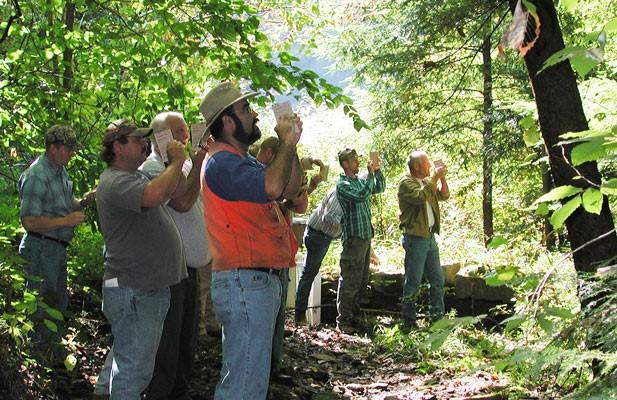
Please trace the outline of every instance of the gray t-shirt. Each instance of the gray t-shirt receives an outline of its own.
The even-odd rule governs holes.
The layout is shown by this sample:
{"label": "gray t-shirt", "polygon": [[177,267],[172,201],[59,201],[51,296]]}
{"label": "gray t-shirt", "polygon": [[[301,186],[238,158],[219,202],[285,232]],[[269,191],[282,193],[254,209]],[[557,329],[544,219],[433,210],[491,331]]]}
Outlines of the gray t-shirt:
{"label": "gray t-shirt", "polygon": [[149,181],[147,177],[139,171],[132,173],[108,168],[101,174],[96,196],[96,203],[106,248],[106,254],[104,280],[108,286],[128,287],[137,289],[152,290],[170,286],[187,277],[180,235],[176,226],[165,206],[146,208],[141,207],[144,191]]}
{"label": "gray t-shirt", "polygon": [[[183,245],[186,262],[188,267],[199,268],[208,264],[211,260],[208,249],[201,193],[189,211],[183,212],[178,212],[168,205],[167,207],[179,230]],[[160,156],[153,151],[144,163],[140,166],[139,170],[143,172],[153,179],[163,173],[165,168],[164,162]],[[188,158],[183,165],[183,173],[187,177],[192,168],[192,161]]]}

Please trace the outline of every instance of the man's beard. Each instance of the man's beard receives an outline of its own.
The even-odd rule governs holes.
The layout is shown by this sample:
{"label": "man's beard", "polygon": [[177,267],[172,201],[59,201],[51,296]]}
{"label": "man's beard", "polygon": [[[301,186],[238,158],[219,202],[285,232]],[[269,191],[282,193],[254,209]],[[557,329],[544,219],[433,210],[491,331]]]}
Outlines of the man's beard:
{"label": "man's beard", "polygon": [[233,134],[234,138],[240,142],[246,145],[250,145],[254,143],[261,138],[261,132],[256,124],[257,120],[253,123],[252,133],[247,133],[244,128],[240,120],[237,116],[232,114],[232,118],[233,118],[235,122],[236,128]]}

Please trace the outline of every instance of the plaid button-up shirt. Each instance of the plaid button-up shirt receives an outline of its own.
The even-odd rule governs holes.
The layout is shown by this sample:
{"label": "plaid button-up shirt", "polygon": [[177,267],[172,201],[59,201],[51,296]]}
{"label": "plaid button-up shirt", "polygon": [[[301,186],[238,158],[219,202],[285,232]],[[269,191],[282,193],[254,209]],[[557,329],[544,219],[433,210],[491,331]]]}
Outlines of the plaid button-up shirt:
{"label": "plaid button-up shirt", "polygon": [[[73,183],[70,179],[66,170],[63,166],[54,165],[44,154],[35,160],[32,164],[20,177],[18,187],[21,199],[20,217],[31,216],[60,217],[70,214],[73,210]],[[63,227],[45,233],[45,235],[69,242],[72,238],[74,229],[70,227]]]}
{"label": "plaid button-up shirt", "polygon": [[370,198],[372,194],[381,193],[385,190],[385,178],[379,169],[374,174],[372,173],[365,178],[352,178],[342,174],[336,187],[338,199],[342,207],[344,216],[342,221],[343,229],[342,239],[344,240],[350,237],[357,237],[363,239],[371,239],[373,236],[373,229],[371,221]]}

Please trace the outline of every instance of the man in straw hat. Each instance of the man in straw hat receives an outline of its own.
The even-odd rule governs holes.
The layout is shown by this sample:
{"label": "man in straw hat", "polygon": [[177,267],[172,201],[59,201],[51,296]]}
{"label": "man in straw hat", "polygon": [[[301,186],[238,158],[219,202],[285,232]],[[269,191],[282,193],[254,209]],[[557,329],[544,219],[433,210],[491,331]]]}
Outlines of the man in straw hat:
{"label": "man in straw hat", "polygon": [[[65,168],[80,145],[72,128],[66,125],[54,125],[45,132],[45,153],[39,156],[20,177],[18,184],[21,199],[20,218],[26,232],[20,244],[19,253],[29,262],[24,266],[28,275],[42,278],[28,281],[29,288],[38,290],[40,295],[47,305],[61,312],[66,310],[68,303],[66,259],[66,249],[74,234],[74,227],[86,220],[82,208],[94,200],[95,191],[88,192],[79,202],[74,196],[72,183]],[[35,316],[36,323],[34,341],[39,350],[44,352],[48,351],[52,333],[43,323],[44,312],[40,309]]]}
{"label": "man in straw hat", "polygon": [[137,169],[145,160],[150,146],[148,137],[153,131],[149,128],[139,128],[129,120],[122,119],[110,123],[103,139],[102,159],[109,165],[101,175],[96,197],[98,212],[105,244],[105,270],[103,280],[103,312],[111,324],[113,344],[101,373],[100,381],[105,382],[110,399],[137,400],[150,382],[164,322],[170,303],[170,286],[174,285],[187,277],[180,234],[165,205],[171,199],[182,195],[186,187],[186,179],[181,171],[185,160],[184,146],[175,139],[167,144],[168,166],[158,177],[151,179]]}
{"label": "man in straw hat", "polygon": [[258,93],[243,93],[230,82],[224,82],[212,89],[203,100],[200,107],[215,142],[209,146],[209,153],[202,168],[203,201],[210,251],[213,258],[212,294],[213,304],[223,331],[223,359],[220,379],[215,392],[215,399],[266,399],[268,386],[273,333],[281,295],[280,271],[295,264],[295,255],[298,246],[288,221],[282,213],[276,201],[295,197],[301,185],[302,173],[296,151],[297,138],[292,128],[296,124],[300,133],[303,125],[295,115],[280,118],[275,129],[280,141],[278,153],[267,167],[248,154],[249,146],[262,136],[257,125],[257,113],[252,110],[247,100]]}

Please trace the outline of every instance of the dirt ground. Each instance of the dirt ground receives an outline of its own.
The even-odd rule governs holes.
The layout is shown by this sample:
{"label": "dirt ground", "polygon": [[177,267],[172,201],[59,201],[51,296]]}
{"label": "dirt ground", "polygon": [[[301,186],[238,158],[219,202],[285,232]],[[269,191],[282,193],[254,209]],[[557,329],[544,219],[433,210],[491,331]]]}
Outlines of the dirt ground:
{"label": "dirt ground", "polygon": [[[376,351],[369,336],[365,334],[349,335],[337,332],[331,324],[312,327],[294,327],[290,313],[287,320],[284,356],[282,368],[288,379],[271,383],[269,400],[306,399],[324,400],[331,399],[370,399],[381,400],[412,399],[417,400],[446,399],[506,399],[500,392],[508,385],[495,376],[482,372],[476,372],[464,377],[455,377],[444,371],[422,372],[419,366],[402,357],[389,357]],[[85,329],[80,333],[81,341],[75,336],[75,343],[88,343],[84,346],[76,345],[78,356],[78,369],[72,373],[54,372],[50,383],[58,399],[89,399],[99,370],[103,363],[109,341],[109,328],[100,322],[105,320],[80,318],[80,322]],[[196,355],[192,385],[192,395],[195,400],[212,399],[221,363],[221,350],[220,339],[208,337],[200,341]],[[83,337],[84,332],[89,330],[88,337]]]}

